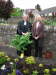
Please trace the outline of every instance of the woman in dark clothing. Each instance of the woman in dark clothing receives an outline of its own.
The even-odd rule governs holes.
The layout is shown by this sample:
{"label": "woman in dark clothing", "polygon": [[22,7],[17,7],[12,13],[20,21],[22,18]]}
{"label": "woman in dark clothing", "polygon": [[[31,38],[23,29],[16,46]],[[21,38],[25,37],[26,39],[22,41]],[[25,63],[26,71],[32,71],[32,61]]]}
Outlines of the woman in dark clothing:
{"label": "woman in dark clothing", "polygon": [[[25,35],[29,32],[31,32],[31,28],[32,26],[30,22],[28,21],[29,17],[27,14],[24,14],[23,16],[23,20],[18,23],[17,32],[18,35]],[[24,52],[25,56],[30,56],[31,54],[30,46],[28,46],[28,50]],[[19,51],[19,53],[20,53],[20,52]]]}

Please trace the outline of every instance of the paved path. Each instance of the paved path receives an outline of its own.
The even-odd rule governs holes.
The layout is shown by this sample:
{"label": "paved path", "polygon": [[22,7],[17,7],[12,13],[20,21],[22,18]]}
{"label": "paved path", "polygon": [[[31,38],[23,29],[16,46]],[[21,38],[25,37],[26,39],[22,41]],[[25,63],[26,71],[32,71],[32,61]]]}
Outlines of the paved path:
{"label": "paved path", "polygon": [[56,65],[56,59],[47,59],[41,58],[43,59],[37,59],[38,64],[39,63],[48,64],[52,64]]}
{"label": "paved path", "polygon": [[17,57],[16,49],[12,48],[11,48],[8,46],[0,46],[0,51],[4,51],[7,55],[14,57]]}

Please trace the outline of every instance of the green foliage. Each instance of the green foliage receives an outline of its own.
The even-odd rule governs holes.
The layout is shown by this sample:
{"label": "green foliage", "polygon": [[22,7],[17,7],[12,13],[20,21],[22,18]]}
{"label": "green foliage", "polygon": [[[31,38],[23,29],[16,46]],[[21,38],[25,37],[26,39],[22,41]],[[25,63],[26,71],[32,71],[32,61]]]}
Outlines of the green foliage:
{"label": "green foliage", "polygon": [[23,51],[27,50],[27,46],[31,44],[33,42],[30,40],[30,36],[31,36],[29,32],[28,34],[24,35],[17,35],[14,37],[15,38],[11,40],[11,45],[15,47],[16,49],[22,52],[25,52]]}
{"label": "green foliage", "polygon": [[38,4],[34,7],[39,11],[41,11],[41,8],[39,4]]}
{"label": "green foliage", "polygon": [[25,59],[25,61],[28,65],[29,64],[36,64],[36,61],[34,57],[32,56],[28,57]]}
{"label": "green foliage", "polygon": [[0,67],[7,61],[5,57],[0,57]]}
{"label": "green foliage", "polygon": [[5,53],[4,52],[0,52],[0,67],[7,61],[5,57]]}
{"label": "green foliage", "polygon": [[38,75],[38,71],[36,70],[32,72],[32,75]]}
{"label": "green foliage", "polygon": [[11,0],[5,1],[7,0],[2,0],[4,1],[0,0],[0,18],[3,18],[7,20],[7,19],[11,17],[10,15],[13,9],[13,4]]}
{"label": "green foliage", "polygon": [[14,68],[13,71],[11,75],[16,75],[16,70]]}
{"label": "green foliage", "polygon": [[20,8],[13,8],[13,13],[12,11],[11,16],[22,16],[23,12]]}
{"label": "green foliage", "polygon": [[29,68],[28,70],[27,68],[23,70],[24,75],[25,74],[29,74]]}
{"label": "green foliage", "polygon": [[52,71],[55,72],[56,72],[56,68],[53,68]]}
{"label": "green foliage", "polygon": [[5,56],[5,53],[4,52],[0,52],[0,57]]}
{"label": "green foliage", "polygon": [[50,75],[50,70],[48,69],[44,69],[44,75]]}
{"label": "green foliage", "polygon": [[55,26],[56,24],[56,19],[52,20],[54,19],[50,20],[44,20],[43,22],[47,25]]}

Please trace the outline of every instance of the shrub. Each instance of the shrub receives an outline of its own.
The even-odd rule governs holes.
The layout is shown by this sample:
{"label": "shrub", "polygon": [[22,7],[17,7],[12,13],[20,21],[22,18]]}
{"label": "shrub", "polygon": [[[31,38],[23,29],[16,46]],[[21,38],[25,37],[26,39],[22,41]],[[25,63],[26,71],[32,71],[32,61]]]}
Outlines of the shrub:
{"label": "shrub", "polygon": [[32,72],[32,75],[38,75],[39,72],[36,70]]}
{"label": "shrub", "polygon": [[28,57],[25,59],[25,61],[28,65],[29,64],[36,64],[36,61],[34,57],[32,56]]}
{"label": "shrub", "polygon": [[18,51],[23,52],[26,50],[27,50],[27,46],[33,42],[30,40],[30,36],[31,36],[29,32],[27,35],[17,35],[14,37],[15,38],[11,40],[11,46],[14,46]]}
{"label": "shrub", "polygon": [[6,61],[5,57],[0,57],[0,68],[5,62],[6,64],[7,59]]}
{"label": "shrub", "polygon": [[46,20],[42,21],[44,22],[44,24],[48,25],[52,25],[52,26],[56,25],[56,20],[54,19],[55,20],[51,19],[48,19],[50,20]]}

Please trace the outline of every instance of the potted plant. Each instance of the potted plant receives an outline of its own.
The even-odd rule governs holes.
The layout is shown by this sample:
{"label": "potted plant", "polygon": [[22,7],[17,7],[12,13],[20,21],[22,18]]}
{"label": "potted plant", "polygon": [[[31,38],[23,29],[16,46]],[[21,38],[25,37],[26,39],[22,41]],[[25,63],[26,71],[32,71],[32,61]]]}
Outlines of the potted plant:
{"label": "potted plant", "polygon": [[53,57],[53,53],[49,51],[47,51],[43,53],[43,57],[49,59],[51,59]]}
{"label": "potted plant", "polygon": [[[33,41],[30,40],[31,33],[29,33],[25,35],[15,35],[15,36],[11,41],[11,46],[14,46],[16,49],[18,54],[18,51],[20,53],[24,53],[25,50],[27,50],[27,46],[33,42]],[[23,56],[23,55],[22,54],[22,56]]]}

